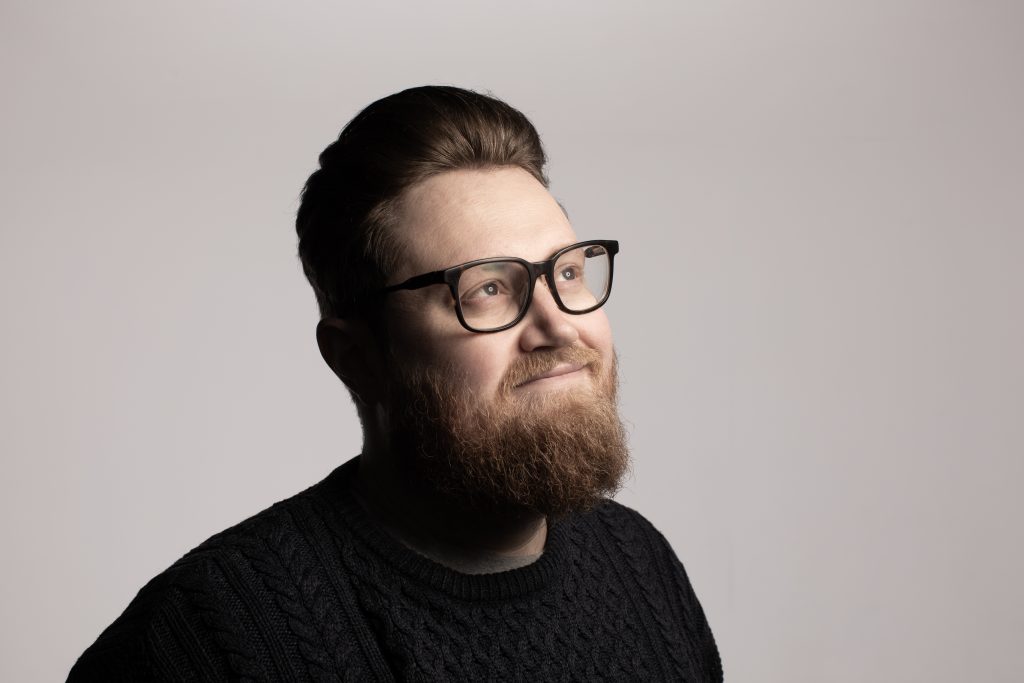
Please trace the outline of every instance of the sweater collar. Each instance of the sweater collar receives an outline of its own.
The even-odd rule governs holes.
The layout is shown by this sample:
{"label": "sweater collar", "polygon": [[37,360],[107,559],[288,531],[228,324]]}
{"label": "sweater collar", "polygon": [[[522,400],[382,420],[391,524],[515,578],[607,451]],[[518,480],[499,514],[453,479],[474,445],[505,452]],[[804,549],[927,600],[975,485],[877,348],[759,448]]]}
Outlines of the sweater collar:
{"label": "sweater collar", "polygon": [[555,581],[561,572],[566,560],[568,537],[573,520],[572,516],[558,520],[549,519],[547,537],[543,554],[535,562],[519,568],[487,574],[466,574],[441,564],[412,550],[391,535],[369,515],[351,492],[351,485],[358,467],[358,455],[334,470],[323,483],[323,497],[335,510],[357,539],[380,557],[383,563],[394,571],[411,579],[457,598],[468,600],[489,600],[514,598],[539,590]]}

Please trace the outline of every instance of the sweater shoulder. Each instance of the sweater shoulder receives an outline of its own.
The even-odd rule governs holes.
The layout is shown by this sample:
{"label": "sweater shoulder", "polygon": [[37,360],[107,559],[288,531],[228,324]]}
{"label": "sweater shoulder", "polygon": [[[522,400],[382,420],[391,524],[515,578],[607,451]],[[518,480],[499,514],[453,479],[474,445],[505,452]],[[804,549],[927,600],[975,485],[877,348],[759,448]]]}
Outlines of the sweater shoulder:
{"label": "sweater shoulder", "polygon": [[[670,650],[680,667],[684,667],[683,660],[688,661],[695,680],[722,681],[722,665],[715,640],[702,607],[683,564],[664,535],[641,512],[610,499],[597,506],[585,519],[594,527],[599,539],[620,572],[633,578],[637,586],[638,601],[647,605],[659,631],[672,643]],[[687,653],[680,659],[680,653]]]}
{"label": "sweater shoulder", "polygon": [[631,560],[633,566],[644,572],[653,572],[663,575],[675,575],[683,592],[692,592],[688,576],[682,561],[664,534],[655,527],[653,523],[637,510],[609,499],[593,511],[591,523],[599,526],[601,530],[614,544],[621,555]]}
{"label": "sweater shoulder", "polygon": [[[331,540],[316,522],[312,494],[324,481],[256,513],[207,538],[145,584],[121,614],[78,659],[68,680],[203,680],[239,676],[260,679],[277,664],[273,660],[286,660],[296,650],[318,653],[325,650],[315,629],[318,618],[331,609],[320,585],[325,570],[315,563]],[[311,665],[330,669],[340,663],[311,661]],[[295,624],[293,629],[267,625],[282,623]]]}
{"label": "sweater shoulder", "polygon": [[229,557],[243,550],[251,551],[267,541],[280,535],[286,531],[293,531],[296,524],[296,519],[301,517],[305,508],[308,504],[309,489],[280,501],[214,534],[183,555],[168,568],[167,573],[185,576],[191,576],[197,568]]}
{"label": "sweater shoulder", "polygon": [[326,478],[287,498],[283,499],[221,531],[214,534],[183,555],[154,580],[157,588],[183,582],[193,583],[207,581],[215,568],[244,558],[258,570],[268,568],[267,563],[280,565],[298,562],[297,552],[307,559],[325,552],[337,534],[346,532],[344,525],[334,525],[329,532],[323,522],[323,518],[330,514],[323,502],[344,471],[352,469],[350,463],[338,468]]}
{"label": "sweater shoulder", "polygon": [[647,543],[671,551],[671,547],[663,534],[655,527],[653,523],[637,510],[611,499],[607,499],[600,504],[586,516],[587,524],[596,524],[622,541],[634,544],[639,543]]}
{"label": "sweater shoulder", "polygon": [[622,562],[644,585],[644,595],[662,625],[670,622],[683,625],[673,635],[685,640],[693,662],[702,671],[697,680],[722,681],[722,664],[715,640],[703,608],[696,594],[684,565],[664,535],[642,513],[610,499],[594,511],[618,549]]}

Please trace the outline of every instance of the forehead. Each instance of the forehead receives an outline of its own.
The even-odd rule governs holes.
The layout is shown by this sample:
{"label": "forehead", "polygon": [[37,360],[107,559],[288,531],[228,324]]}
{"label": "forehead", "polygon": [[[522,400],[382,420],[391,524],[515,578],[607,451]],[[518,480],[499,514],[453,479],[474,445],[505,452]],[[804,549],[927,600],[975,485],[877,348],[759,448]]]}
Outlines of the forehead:
{"label": "forehead", "polygon": [[518,168],[503,167],[498,168],[450,171],[431,177],[408,190],[401,204],[395,235],[403,247],[404,257],[395,276],[397,281],[424,272],[438,270],[472,260],[497,256],[515,256],[535,261],[547,258],[559,248],[576,241],[576,236],[562,209],[546,189],[527,172]]}

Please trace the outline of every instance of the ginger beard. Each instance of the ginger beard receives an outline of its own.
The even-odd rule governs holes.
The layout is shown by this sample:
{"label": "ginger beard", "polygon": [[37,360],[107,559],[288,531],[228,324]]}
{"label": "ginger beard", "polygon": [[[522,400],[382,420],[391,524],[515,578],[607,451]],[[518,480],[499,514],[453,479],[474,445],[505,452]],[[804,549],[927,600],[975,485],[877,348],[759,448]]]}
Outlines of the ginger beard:
{"label": "ginger beard", "polygon": [[[606,370],[597,351],[576,346],[557,350],[534,352],[515,361],[506,372],[496,397],[487,401],[475,395],[452,369],[424,368],[401,368],[397,358],[388,385],[389,416],[393,451],[406,460],[408,475],[464,509],[490,514],[527,510],[553,516],[589,509],[603,498],[615,494],[630,464],[625,433],[617,408],[617,361]],[[591,385],[530,394],[514,387],[565,362],[587,362]]]}

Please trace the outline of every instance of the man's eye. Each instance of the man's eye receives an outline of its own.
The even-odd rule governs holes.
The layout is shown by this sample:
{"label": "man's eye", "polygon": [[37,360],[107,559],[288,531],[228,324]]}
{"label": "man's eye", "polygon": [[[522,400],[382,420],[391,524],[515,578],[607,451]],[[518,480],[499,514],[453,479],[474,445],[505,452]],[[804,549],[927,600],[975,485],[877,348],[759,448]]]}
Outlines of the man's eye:
{"label": "man's eye", "polygon": [[572,266],[568,266],[562,267],[559,271],[559,278],[564,281],[569,281],[577,279],[581,275],[579,267],[574,265]]}
{"label": "man's eye", "polygon": [[500,295],[504,289],[498,281],[491,281],[475,287],[463,295],[463,300],[470,299],[476,299],[491,298]]}

